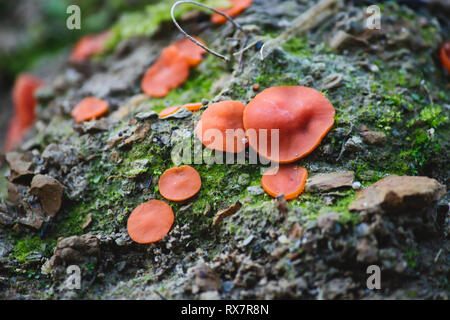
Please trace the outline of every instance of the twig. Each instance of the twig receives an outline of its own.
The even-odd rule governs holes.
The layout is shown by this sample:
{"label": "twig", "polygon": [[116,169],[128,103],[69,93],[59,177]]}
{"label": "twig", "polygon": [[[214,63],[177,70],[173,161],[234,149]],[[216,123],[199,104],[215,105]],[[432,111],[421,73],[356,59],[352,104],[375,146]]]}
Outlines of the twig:
{"label": "twig", "polygon": [[199,46],[206,50],[208,52],[228,62],[232,59],[223,55],[209,48],[191,36],[185,31],[181,27],[177,22],[175,18],[174,12],[177,5],[181,4],[188,3],[200,6],[210,10],[222,16],[232,23],[234,27],[240,30],[245,36],[246,39],[248,37],[242,27],[234,20],[229,16],[223,12],[204,4],[194,1],[187,0],[179,1],[175,2],[171,9],[171,15],[173,22],[178,29],[182,33],[189,39]]}
{"label": "twig", "polygon": [[246,46],[248,41],[248,37],[246,35],[243,40],[242,38],[242,43],[239,58],[239,63],[238,72],[241,73],[243,69],[243,64],[244,50],[241,49]]}

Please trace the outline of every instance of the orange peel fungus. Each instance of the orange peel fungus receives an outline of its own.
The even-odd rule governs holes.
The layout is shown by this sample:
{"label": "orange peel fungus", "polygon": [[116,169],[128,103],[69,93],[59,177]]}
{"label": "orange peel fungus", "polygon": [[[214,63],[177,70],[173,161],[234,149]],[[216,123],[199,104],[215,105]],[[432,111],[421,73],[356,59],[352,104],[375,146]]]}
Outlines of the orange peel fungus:
{"label": "orange peel fungus", "polygon": [[159,189],[162,196],[168,200],[173,201],[183,201],[188,199],[196,195],[199,191],[201,187],[201,178],[198,172],[193,168],[187,165],[182,166],[168,169],[162,175],[158,183]]}
{"label": "orange peel fungus", "polygon": [[[303,192],[306,182],[308,175],[308,173],[306,169],[302,167],[294,165],[282,165],[281,167],[275,168],[270,169],[263,175],[261,180],[261,184],[263,188],[267,193],[273,197],[276,197],[280,194],[284,194],[286,200],[293,199],[297,197]],[[275,169],[277,171],[275,174]]]}
{"label": "orange peel fungus", "polygon": [[169,205],[162,201],[158,200],[151,200],[136,207],[129,217],[127,223],[127,231],[133,241],[142,244],[146,244],[160,241],[170,230],[174,222],[174,214]]}
{"label": "orange peel fungus", "polygon": [[74,118],[77,123],[81,123],[81,122],[89,120],[103,116],[108,110],[108,104],[106,101],[93,97],[88,97],[84,99],[78,104],[77,104],[71,112],[72,117]]}

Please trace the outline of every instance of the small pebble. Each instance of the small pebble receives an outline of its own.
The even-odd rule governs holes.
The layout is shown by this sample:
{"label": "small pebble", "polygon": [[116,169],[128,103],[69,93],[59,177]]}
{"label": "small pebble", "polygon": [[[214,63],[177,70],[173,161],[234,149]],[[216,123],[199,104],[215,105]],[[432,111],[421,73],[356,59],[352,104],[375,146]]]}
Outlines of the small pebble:
{"label": "small pebble", "polygon": [[354,190],[358,190],[361,189],[361,183],[357,181],[355,181],[354,183],[353,181],[352,187]]}

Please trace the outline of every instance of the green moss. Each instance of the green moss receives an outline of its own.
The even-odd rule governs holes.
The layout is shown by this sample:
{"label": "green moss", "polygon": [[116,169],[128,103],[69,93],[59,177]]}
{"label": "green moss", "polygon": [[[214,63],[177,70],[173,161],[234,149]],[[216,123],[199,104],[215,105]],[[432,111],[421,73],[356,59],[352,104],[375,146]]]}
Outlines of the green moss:
{"label": "green moss", "polygon": [[309,48],[308,43],[306,37],[296,37],[291,39],[287,42],[282,45],[283,49],[289,53],[296,55],[305,57],[310,55],[311,53],[311,48]]}
{"label": "green moss", "polygon": [[355,192],[353,189],[345,190],[336,193],[335,199],[332,204],[326,204],[323,198],[325,194],[317,193],[303,193],[300,197],[289,202],[289,206],[303,208],[301,217],[305,222],[317,219],[320,214],[331,212],[336,212],[340,214],[340,220],[344,223],[352,222],[356,224],[359,220],[358,214],[349,212],[348,208],[355,197]]}
{"label": "green moss", "polygon": [[49,257],[57,241],[50,239],[52,240],[43,240],[37,236],[33,236],[35,237],[23,238],[17,241],[16,245],[13,250],[13,257],[20,263],[25,263],[30,253],[34,252],[38,252],[44,256]]}
{"label": "green moss", "polygon": [[407,261],[408,266],[412,268],[416,268],[418,265],[417,260],[419,256],[419,252],[418,249],[409,249],[404,255],[404,257]]}
{"label": "green moss", "polygon": [[437,128],[446,124],[449,120],[448,115],[445,115],[441,106],[437,105],[428,105],[421,110],[418,118],[413,120],[408,123],[411,127],[414,123],[420,122],[418,121],[428,124],[430,127]]}

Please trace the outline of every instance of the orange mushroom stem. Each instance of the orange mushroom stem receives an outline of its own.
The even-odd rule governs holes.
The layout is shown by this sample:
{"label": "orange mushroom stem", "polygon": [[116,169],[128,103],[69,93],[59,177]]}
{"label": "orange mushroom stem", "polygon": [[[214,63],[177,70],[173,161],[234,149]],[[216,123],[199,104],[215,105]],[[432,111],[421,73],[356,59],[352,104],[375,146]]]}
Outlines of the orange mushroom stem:
{"label": "orange mushroom stem", "polygon": [[127,231],[132,240],[138,243],[145,244],[156,242],[161,240],[170,230],[174,221],[174,214],[169,205],[162,201],[158,200],[151,200],[138,206],[131,214],[127,222]]}
{"label": "orange mushroom stem", "polygon": [[446,69],[449,74],[450,74],[450,41],[448,41],[443,44],[440,49],[440,57],[442,66]]}
{"label": "orange mushroom stem", "polygon": [[72,116],[75,120],[78,123],[100,117],[104,115],[108,110],[108,102],[94,97],[88,97],[84,99],[79,103],[75,106],[71,113]]}
{"label": "orange mushroom stem", "polygon": [[70,60],[74,62],[80,62],[84,61],[94,55],[101,53],[105,49],[105,45],[111,33],[109,30],[108,30],[101,33],[92,35],[88,35],[81,38],[75,45],[70,56]]}
{"label": "orange mushroom stem", "polygon": [[[329,100],[321,93],[311,88],[299,86],[282,86],[265,89],[246,106],[243,117],[243,123],[246,130],[249,145],[263,157],[279,163],[291,163],[307,155],[315,149],[334,124],[335,111]],[[272,135],[278,134],[278,139],[273,139]]]}
{"label": "orange mushroom stem", "polygon": [[201,178],[198,172],[193,168],[187,165],[183,166],[169,169],[164,172],[161,177],[158,183],[159,189],[162,196],[168,200],[173,201],[183,201],[188,199],[196,195],[199,191],[201,187]]}
{"label": "orange mushroom stem", "polygon": [[[217,10],[221,11],[231,17],[238,15],[244,11],[246,9],[252,5],[253,0],[230,0],[230,1],[232,5],[230,8],[223,9],[219,9]],[[226,23],[227,19],[221,15],[214,13],[211,17],[211,21],[215,24],[221,24]]]}
{"label": "orange mushroom stem", "polygon": [[302,167],[294,165],[284,165],[282,166],[273,168],[268,170],[263,176],[261,180],[261,184],[263,188],[267,193],[273,197],[277,197],[278,195],[283,194],[286,200],[297,198],[303,191],[305,186],[308,175],[308,173],[306,169]]}
{"label": "orange mushroom stem", "polygon": [[229,100],[212,104],[204,111],[195,129],[197,137],[199,138],[203,145],[210,149],[234,153],[238,153],[244,150],[247,144],[242,119],[245,107],[241,102]]}

